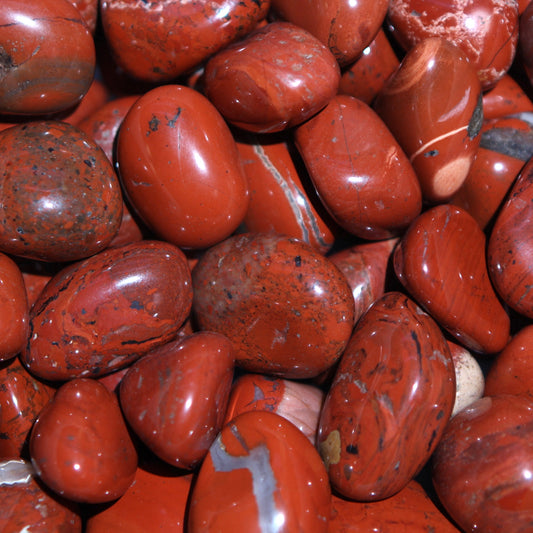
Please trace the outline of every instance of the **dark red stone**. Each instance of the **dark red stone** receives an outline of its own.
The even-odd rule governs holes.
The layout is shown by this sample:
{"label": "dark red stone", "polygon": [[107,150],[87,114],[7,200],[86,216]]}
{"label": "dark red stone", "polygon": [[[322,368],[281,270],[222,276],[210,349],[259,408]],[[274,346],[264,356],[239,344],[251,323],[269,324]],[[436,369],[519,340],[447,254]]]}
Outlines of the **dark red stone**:
{"label": "dark red stone", "polygon": [[97,381],[88,379],[74,379],[61,386],[52,401],[41,412],[33,427],[30,438],[30,453],[32,462],[40,478],[52,490],[70,500],[86,503],[100,503],[112,501],[123,495],[133,482],[137,465],[137,454],[130,437],[115,396]]}
{"label": "dark red stone", "polygon": [[482,398],[463,410],[450,421],[435,452],[433,459],[433,482],[439,499],[452,518],[463,531],[506,532],[526,533],[530,531],[533,520],[533,442],[530,435],[533,430],[533,403],[529,398],[507,395]]}
{"label": "dark red stone", "polygon": [[128,365],[151,349],[170,341],[188,316],[192,301],[191,279],[185,256],[178,248],[170,244],[156,241],[142,241],[127,246],[107,250],[84,261],[73,264],[59,272],[48,284],[31,311],[29,340],[22,355],[23,362],[35,375],[51,380],[63,380],[85,376],[96,377]]}
{"label": "dark red stone", "polygon": [[232,237],[209,249],[200,259],[193,271],[194,302],[193,311],[200,329],[219,332],[227,336],[234,344],[236,365],[253,372],[268,373],[287,378],[306,378],[316,376],[334,364],[343,352],[352,330],[354,307],[351,291],[345,278],[334,264],[309,245],[288,237],[271,234],[246,234]]}
{"label": "dark red stone", "polygon": [[327,532],[331,494],[324,466],[316,450],[305,436],[294,425],[278,415],[267,412],[253,411],[241,414],[223,429],[213,444],[201,467],[191,495],[187,531],[191,533],[214,531],[221,533],[232,533],[240,531],[282,530],[286,531]]}
{"label": "dark red stone", "polygon": [[199,465],[222,426],[232,381],[234,361],[231,342],[221,334],[210,332],[201,332],[169,343],[155,349],[134,364],[122,379],[119,390],[120,402],[125,418],[136,434],[159,458],[177,467],[192,469]]}
{"label": "dark red stone", "polygon": [[38,121],[18,125],[0,132],[0,204],[3,214],[0,230],[0,249],[6,253],[46,261],[74,261],[90,256],[104,249],[117,233],[122,215],[122,197],[120,185],[111,165],[104,153],[84,132],[66,123],[57,121]]}
{"label": "dark red stone", "polygon": [[402,284],[418,303],[427,310],[436,321],[466,347],[476,352],[493,353],[500,351],[508,342],[510,327],[510,319],[496,296],[489,277],[485,257],[486,238],[478,224],[466,211],[452,205],[440,205],[426,211],[416,219],[402,238],[394,254],[394,269]]}
{"label": "dark red stone", "polygon": [[520,85],[510,75],[506,74],[495,86],[494,88],[488,91],[483,94],[483,115],[485,120],[489,120],[496,118],[504,117],[518,113],[533,112],[533,103]]}
{"label": "dark red stone", "polygon": [[300,124],[325,106],[336,93],[340,78],[339,66],[330,50],[315,37],[300,27],[286,22],[273,22],[255,31],[242,41],[229,46],[211,58],[207,64],[203,81],[206,95],[229,122],[243,129],[259,133],[276,132]]}
{"label": "dark red stone", "polygon": [[419,183],[411,165],[400,147],[383,122],[370,107],[355,98],[339,94],[319,113],[295,130],[295,142],[307,168],[311,179],[323,204],[337,223],[347,231],[365,239],[386,239],[404,230],[421,211],[421,195]]}
{"label": "dark red stone", "polygon": [[433,319],[406,296],[396,292],[389,292],[376,302],[360,320],[341,359],[321,413],[317,444],[327,469],[332,486],[342,497],[362,501],[371,501],[387,498],[403,489],[422,468],[435,448],[450,417],[455,399],[455,376],[453,362],[444,336]]}

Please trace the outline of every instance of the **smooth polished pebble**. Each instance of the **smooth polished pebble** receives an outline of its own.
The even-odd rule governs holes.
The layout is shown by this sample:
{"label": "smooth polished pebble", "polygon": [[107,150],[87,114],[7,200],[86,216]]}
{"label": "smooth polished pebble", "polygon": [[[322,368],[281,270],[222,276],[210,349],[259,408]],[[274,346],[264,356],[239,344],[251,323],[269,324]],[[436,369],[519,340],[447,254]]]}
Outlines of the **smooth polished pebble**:
{"label": "smooth polished pebble", "polygon": [[219,332],[227,336],[234,344],[236,365],[248,371],[271,374],[286,378],[311,378],[332,367],[342,353],[353,329],[354,304],[352,294],[346,279],[333,263],[309,245],[295,239],[275,234],[254,234],[248,233],[231,237],[206,251],[193,270],[193,315],[200,329]]}
{"label": "smooth polished pebble", "polygon": [[315,37],[302,28],[287,22],[273,22],[258,29],[239,42],[225,48],[209,60],[206,66],[203,81],[206,95],[228,122],[243,129],[259,133],[276,132],[292,127],[303,122],[325,106],[336,93],[340,78],[339,66],[330,50]]}
{"label": "smooth polished pebble", "polygon": [[333,1],[321,0],[310,2],[306,0],[297,0],[289,2],[282,0],[272,0],[272,10],[280,18],[290,22],[306,30],[316,37],[330,49],[341,67],[353,63],[370,43],[380,28],[386,16],[388,5],[388,0],[360,0],[356,2],[348,0],[337,0]]}
{"label": "smooth polished pebble", "polygon": [[157,457],[176,467],[192,469],[199,465],[222,427],[233,376],[234,359],[231,342],[222,334],[211,332],[200,332],[183,338],[179,338],[153,350],[131,366],[120,382],[119,397],[124,416],[135,433]]}
{"label": "smooth polished pebble", "polygon": [[492,354],[501,351],[508,341],[510,332],[510,318],[500,302],[491,284],[485,259],[486,237],[473,217],[460,208],[444,204],[429,209],[419,216],[404,235],[394,253],[394,269],[401,283],[417,302],[428,311],[437,322],[467,348],[476,352]]}
{"label": "smooth polished pebble", "polygon": [[183,248],[205,249],[230,236],[243,221],[249,203],[248,186],[233,136],[222,117],[209,100],[195,90],[179,85],[164,85],[148,91],[133,104],[123,121],[117,138],[117,158],[120,177],[130,203],[146,224],[160,238]]}
{"label": "smooth polished pebble", "polygon": [[108,249],[83,261],[71,264],[54,276],[40,295],[31,312],[29,340],[20,357],[32,374],[47,380],[60,381],[84,376],[97,377],[128,365],[150,350],[172,340],[188,316],[192,305],[192,290],[190,273],[185,256],[178,247],[159,241],[143,241],[118,248]]}
{"label": "smooth polished pebble", "polygon": [[374,102],[374,107],[409,158],[420,182],[424,199],[432,203],[442,203],[449,199],[463,183],[474,160],[480,140],[479,133],[483,118],[481,85],[474,68],[460,49],[452,43],[442,38],[435,37],[424,40],[409,50],[396,73],[391,76]]}
{"label": "smooth polished pebble", "polygon": [[79,378],[68,381],[59,388],[51,402],[42,410],[33,427],[30,438],[30,457],[39,477],[52,490],[70,500],[82,503],[101,503],[113,501],[123,495],[134,481],[138,457],[115,396],[95,380]]}
{"label": "smooth polished pebble", "polygon": [[0,250],[9,254],[45,261],[60,262],[75,261],[92,255],[106,248],[118,231],[122,215],[122,195],[120,184],[111,164],[99,146],[81,130],[65,122],[45,120],[19,124],[0,132],[0,204],[3,214],[0,230]]}
{"label": "smooth polished pebble", "polygon": [[491,88],[504,76],[511,66],[516,52],[518,37],[518,2],[514,0],[507,1],[497,0],[391,0],[389,7],[387,20],[392,35],[404,48],[408,49],[425,39],[432,37],[444,38],[460,47],[476,70],[485,91]]}
{"label": "smooth polished pebble", "polygon": [[294,133],[295,143],[302,157],[320,199],[335,221],[348,232],[362,238],[373,240],[386,239],[401,233],[420,212],[422,204],[421,190],[414,170],[400,146],[377,114],[365,103],[346,95],[338,95],[319,113],[296,129]]}
{"label": "smooth polished pebble", "polygon": [[311,533],[326,532],[330,515],[331,494],[326,472],[318,452],[304,435],[291,423],[281,416],[269,412],[251,411],[239,415],[223,429],[213,444],[201,467],[191,494],[188,521],[188,533],[215,531],[222,533],[272,531],[303,531]]}
{"label": "smooth polished pebble", "polygon": [[533,103],[528,95],[517,81],[516,81],[508,73],[491,89],[483,94],[483,110],[484,120],[490,120],[496,118],[504,117],[520,113],[528,113],[533,112]]}
{"label": "smooth polished pebble", "polygon": [[199,65],[216,52],[237,39],[242,38],[256,26],[266,15],[270,6],[270,0],[224,0],[216,2],[186,2],[171,0],[163,0],[156,2],[125,2],[121,0],[100,0],[100,14],[103,30],[109,49],[120,67],[132,78],[160,84],[173,81],[180,75]]}
{"label": "smooth polished pebble", "polygon": [[451,414],[455,397],[455,376],[453,362],[444,336],[434,320],[406,296],[398,292],[389,292],[374,303],[358,323],[337,368],[333,382],[326,396],[319,423],[317,445],[326,466],[332,487],[341,497],[361,501],[383,500],[402,490],[425,465],[439,441]]}
{"label": "smooth polished pebble", "polygon": [[440,501],[451,517],[463,531],[482,531],[486,533],[506,532],[525,533],[530,531],[533,520],[533,447],[531,436],[533,429],[533,402],[529,398],[507,395],[480,398],[454,417],[448,424],[433,457],[433,484]]}
{"label": "smooth polished pebble", "polygon": [[0,113],[19,115],[40,115],[67,110],[79,102],[87,92],[93,80],[96,60],[94,41],[78,10],[67,0],[40,0],[36,2],[21,2],[17,0],[3,0],[0,6],[0,26],[2,30],[0,37],[0,68],[1,72],[0,97]]}
{"label": "smooth polished pebble", "polygon": [[501,394],[508,394],[523,395],[533,400],[533,324],[528,324],[520,329],[512,338],[504,349],[497,356],[495,360],[491,365],[486,377],[485,395],[490,396]]}
{"label": "smooth polished pebble", "polygon": [[28,460],[9,458],[0,461],[0,499],[3,503],[0,507],[0,530],[5,533],[16,532],[41,532],[82,533],[82,520],[75,504],[58,496],[39,483],[34,469]]}
{"label": "smooth polished pebble", "polygon": [[532,267],[533,249],[533,160],[526,164],[512,188],[506,201],[499,212],[488,242],[487,261],[490,278],[497,292],[506,304],[519,313],[533,319],[533,271]]}
{"label": "smooth polished pebble", "polygon": [[332,516],[329,524],[328,533],[353,533],[362,532],[397,533],[458,533],[459,531],[443,514],[426,493],[420,484],[415,481],[411,481],[398,493],[384,500],[371,502],[359,502],[344,499],[332,494]]}

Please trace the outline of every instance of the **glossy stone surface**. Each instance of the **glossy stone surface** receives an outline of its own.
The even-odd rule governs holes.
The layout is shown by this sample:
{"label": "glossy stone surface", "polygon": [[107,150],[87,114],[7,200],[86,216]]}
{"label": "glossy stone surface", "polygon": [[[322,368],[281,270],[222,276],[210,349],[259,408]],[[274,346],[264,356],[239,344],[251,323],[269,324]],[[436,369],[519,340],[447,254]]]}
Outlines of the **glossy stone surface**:
{"label": "glossy stone surface", "polygon": [[533,103],[520,85],[510,75],[506,74],[495,86],[494,88],[488,91],[483,94],[483,114],[485,120],[502,117],[525,112],[533,112]]}
{"label": "glossy stone surface", "polygon": [[18,125],[0,132],[0,180],[1,184],[0,205],[4,214],[0,228],[0,249],[7,253],[47,261],[74,261],[94,254],[104,249],[117,233],[122,215],[122,196],[120,185],[111,165],[104,153],[86,134],[71,125],[57,121],[38,121]]}
{"label": "glossy stone surface", "polygon": [[327,469],[332,487],[343,497],[363,501],[380,500],[391,496],[405,487],[426,463],[438,442],[451,414],[455,396],[455,374],[450,352],[443,335],[436,323],[411,300],[401,293],[389,292],[376,302],[360,320],[341,359],[323,407],[319,424],[318,447]]}
{"label": "glossy stone surface", "polygon": [[88,379],[74,379],[61,386],[52,401],[42,410],[33,427],[30,438],[30,452],[32,463],[43,482],[54,491],[70,500],[87,503],[99,503],[112,501],[123,495],[133,481],[137,465],[137,455],[121,413],[116,397],[97,381]]}
{"label": "glossy stone surface", "polygon": [[292,424],[280,416],[267,412],[254,411],[241,414],[225,427],[216,439],[200,469],[190,500],[188,527],[188,533],[211,531],[222,533],[240,531],[289,531],[326,532],[329,518],[331,493],[324,466],[317,452],[304,435]]}
{"label": "glossy stone surface", "polygon": [[314,446],[319,416],[325,394],[318,387],[305,383],[259,374],[244,374],[237,379],[232,387],[225,418],[225,424],[228,423],[241,413],[251,411],[266,411],[275,413],[285,418],[291,422],[306,435]]}
{"label": "glossy stone surface", "polygon": [[0,364],[0,458],[21,457],[28,457],[27,444],[29,433],[34,422],[41,410],[53,397],[55,390],[46,384],[36,379],[23,367],[18,358]]}
{"label": "glossy stone surface", "polygon": [[397,72],[390,78],[374,102],[375,108],[409,158],[419,179],[424,197],[428,202],[442,202],[450,198],[465,180],[476,153],[480,138],[478,134],[482,124],[482,110],[481,87],[474,68],[460,49],[448,41],[436,37],[424,40],[409,51],[403,60]]}
{"label": "glossy stone surface", "polygon": [[391,256],[394,248],[398,241],[398,238],[380,241],[358,244],[332,254],[327,257],[337,266],[345,276],[352,290],[355,304],[355,312],[354,319],[356,323],[372,303],[383,296],[386,286]]}
{"label": "glossy stone surface", "polygon": [[518,3],[514,0],[509,1],[493,0],[446,0],[442,1],[406,0],[391,0],[388,14],[388,21],[393,35],[406,50],[427,38],[438,37],[446,39],[460,47],[474,67],[485,91],[496,84],[509,69],[514,58],[518,39]]}
{"label": "glossy stone surface", "polygon": [[248,371],[273,374],[287,378],[306,378],[316,376],[334,364],[343,352],[352,330],[354,307],[351,291],[345,278],[331,262],[310,246],[291,238],[270,234],[245,234],[232,237],[209,249],[200,259],[193,271],[193,288],[194,292],[193,311],[200,329],[219,332],[226,335],[234,344],[236,364]]}
{"label": "glossy stone surface", "polygon": [[322,0],[311,2],[307,0],[299,0],[288,2],[281,0],[272,0],[272,7],[277,16],[304,29],[316,37],[331,50],[340,65],[344,66],[356,60],[362,52],[370,43],[380,28],[385,18],[388,6],[388,0],[364,0],[356,2],[345,0],[328,1]]}
{"label": "glossy stone surface", "polygon": [[455,401],[452,413],[452,417],[454,416],[476,400],[480,399],[484,394],[488,395],[485,390],[485,380],[483,371],[476,359],[468,350],[458,344],[451,341],[447,341],[453,361],[456,380],[456,392]]}
{"label": "glossy stone surface", "polygon": [[228,127],[218,112],[204,96],[190,88],[178,85],[167,85],[153,89],[138,99],[126,116],[119,131],[117,146],[117,157],[121,179],[131,204],[145,222],[161,239],[186,248],[206,248],[232,235],[244,218],[248,204],[247,184],[234,140]]}
{"label": "glossy stone surface", "polygon": [[61,271],[49,282],[31,311],[29,341],[22,355],[23,362],[35,375],[51,380],[63,380],[84,376],[96,377],[125,366],[150,350],[171,340],[187,317],[192,304],[192,289],[189,269],[184,254],[171,244],[155,241],[143,241],[119,248],[106,250],[84,261],[72,264]]}
{"label": "glossy stone surface", "polygon": [[0,113],[31,115],[51,113],[67,109],[78,103],[88,90],[93,78],[95,66],[95,49],[92,36],[85,25],[79,12],[71,3],[65,0],[39,0],[39,2],[20,2],[16,0],[3,0],[0,9],[0,25],[2,29],[0,37]]}
{"label": "glossy stone surface", "polygon": [[232,381],[234,360],[231,342],[225,336],[212,332],[200,332],[182,339],[178,339],[155,349],[135,363],[122,379],[119,393],[122,410],[129,425],[155,455],[174,466],[191,469],[199,465],[222,427]]}
{"label": "glossy stone surface", "polygon": [[295,142],[321,200],[336,222],[348,232],[366,239],[386,239],[404,230],[421,211],[421,191],[412,167],[401,148],[383,122],[370,107],[355,98],[344,95],[335,96],[324,110],[297,128],[294,134]]}
{"label": "glossy stone surface", "polygon": [[520,18],[519,31],[519,42],[521,53],[521,59],[531,85],[533,85],[533,7],[530,2],[528,6],[525,10]]}
{"label": "glossy stone surface", "polygon": [[480,399],[453,418],[448,425],[433,457],[433,482],[440,501],[463,531],[481,531],[489,533],[505,531],[524,533],[531,530],[533,519],[533,484],[530,474],[533,468],[533,446],[531,438],[533,427],[533,403],[530,399],[501,395]]}
{"label": "glossy stone surface", "polygon": [[102,533],[106,531],[112,531],[116,533],[144,533],[157,529],[179,533],[184,531],[187,498],[189,494],[192,478],[191,474],[183,475],[169,468],[165,469],[148,465],[148,467],[139,467],[136,472],[134,482],[121,498],[108,507],[87,518],[86,533]]}
{"label": "glossy stone surface", "polygon": [[24,279],[20,270],[16,263],[7,255],[0,253],[0,361],[8,360],[16,356],[21,351],[27,340],[29,321],[29,309]]}
{"label": "glossy stone surface", "polygon": [[231,123],[246,130],[262,133],[279,131],[300,124],[325,106],[336,93],[340,78],[339,67],[332,53],[315,37],[303,29],[287,22],[273,22],[255,31],[244,40],[227,47],[210,59],[206,66],[204,78],[205,93],[225,118]]}
{"label": "glossy stone surface", "polygon": [[491,280],[501,298],[513,309],[529,318],[533,318],[533,271],[531,267],[533,263],[533,162],[529,162],[523,169],[498,215],[489,239],[487,254],[487,261]]}
{"label": "glossy stone surface", "polygon": [[510,117],[502,117],[485,122],[481,132],[481,139],[475,160],[462,186],[450,200],[451,203],[468,211],[483,229],[491,222],[504,200],[508,192],[524,165],[533,155],[533,114],[527,113],[520,113]]}
{"label": "glossy stone surface", "polygon": [[96,28],[97,20],[98,16],[98,12],[99,0],[69,0],[78,10],[82,16],[83,20],[91,33],[94,35]]}
{"label": "glossy stone surface", "polygon": [[247,179],[250,193],[250,203],[243,223],[249,232],[260,233],[274,232],[296,238],[309,244],[322,253],[327,253],[334,243],[334,231],[336,226],[324,209],[301,164],[295,161],[294,146],[282,137],[277,142],[269,137],[250,135],[237,137],[237,146]]}
{"label": "glossy stone surface", "polygon": [[49,491],[37,482],[35,471],[30,463],[20,459],[8,459],[0,462],[0,498],[2,502],[0,509],[0,530],[4,532],[43,532],[82,533],[82,521],[71,502],[67,502]]}
{"label": "glossy stone surface", "polygon": [[349,501],[332,494],[332,514],[327,533],[353,533],[357,532],[402,533],[413,532],[428,533],[433,532],[450,533],[459,531],[442,513],[435,505],[418,482],[411,481],[400,492],[382,501],[368,502]]}
{"label": "glossy stone surface", "polygon": [[498,355],[489,370],[486,378],[485,391],[485,395],[490,396],[501,394],[513,394],[526,396],[533,400],[533,325],[530,324],[523,327],[515,334],[504,349]]}
{"label": "glossy stone surface", "polygon": [[343,70],[338,90],[338,94],[346,94],[357,98],[370,105],[376,96],[381,90],[389,77],[395,72],[399,65],[399,61],[384,31],[380,28],[374,39],[371,42],[362,52],[355,62]]}
{"label": "glossy stone surface", "polygon": [[485,237],[478,224],[466,211],[452,205],[440,205],[425,211],[411,226],[401,240],[394,254],[394,269],[400,281],[417,302],[426,309],[437,322],[467,348],[476,352],[495,353],[503,349],[509,338],[510,319],[497,297],[489,279],[485,257]]}
{"label": "glossy stone surface", "polygon": [[[266,15],[270,5],[270,0],[225,0],[214,2],[187,2],[172,0],[164,0],[160,2],[139,2],[132,0],[100,0],[100,11],[103,30],[113,56],[122,69],[131,76],[140,80],[161,83],[174,80],[177,76],[194,68],[216,52],[238,38],[242,38],[256,26]],[[162,12],[165,19],[160,19]]]}

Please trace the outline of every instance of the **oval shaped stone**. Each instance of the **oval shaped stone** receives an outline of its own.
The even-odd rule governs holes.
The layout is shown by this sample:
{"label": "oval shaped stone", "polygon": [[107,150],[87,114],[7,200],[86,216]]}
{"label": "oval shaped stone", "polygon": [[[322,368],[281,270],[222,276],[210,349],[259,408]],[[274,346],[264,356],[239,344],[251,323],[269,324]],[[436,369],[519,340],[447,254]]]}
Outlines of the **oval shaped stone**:
{"label": "oval shaped stone", "polygon": [[354,302],[348,283],[337,267],[312,247],[295,239],[273,234],[245,234],[234,236],[211,248],[202,256],[193,271],[193,284],[194,292],[193,311],[200,329],[219,332],[227,336],[234,344],[236,364],[252,372],[269,373],[288,378],[304,378],[316,376],[333,365],[343,352],[353,327]]}
{"label": "oval shaped stone", "polygon": [[29,340],[21,356],[24,363],[35,375],[47,380],[63,380],[85,376],[96,377],[128,365],[151,349],[170,341],[176,334],[189,313],[192,301],[192,289],[189,269],[184,254],[176,247],[170,244],[156,241],[142,241],[130,245],[101,252],[84,261],[72,264],[55,275],[40,295],[31,312]]}
{"label": "oval shaped stone", "polygon": [[161,239],[186,248],[206,248],[221,241],[233,233],[244,219],[248,205],[248,187],[233,136],[221,115],[203,95],[187,87],[176,85],[167,85],[153,89],[137,100],[125,117],[118,135],[117,156],[120,177],[131,204],[145,222]]}
{"label": "oval shaped stone", "polygon": [[424,198],[431,203],[442,203],[451,197],[463,183],[474,160],[480,140],[479,132],[483,119],[481,86],[475,70],[461,50],[452,43],[441,38],[433,37],[424,40],[410,50],[404,58],[398,70],[390,78],[374,102],[374,107],[409,158],[420,182]]}
{"label": "oval shaped stone", "polygon": [[451,517],[463,531],[509,531],[524,533],[529,531],[533,522],[533,482],[531,474],[533,470],[533,443],[531,439],[533,428],[533,402],[529,398],[507,395],[480,398],[454,417],[449,423],[434,454],[432,479],[438,498]]}
{"label": "oval shaped stone", "polygon": [[390,291],[373,304],[359,322],[341,359],[321,413],[318,434],[318,447],[327,469],[332,487],[345,498],[363,501],[380,500],[389,497],[403,489],[423,467],[433,452],[451,415],[455,397],[455,377],[453,363],[446,340],[434,320],[405,295]]}
{"label": "oval shaped stone", "polygon": [[100,0],[100,11],[103,30],[112,53],[120,67],[131,76],[140,80],[160,83],[172,81],[178,76],[194,68],[216,52],[235,40],[243,37],[255,27],[266,15],[270,6],[270,0],[225,0],[214,2],[201,1],[187,2],[180,0],[164,0],[156,2],[139,2],[135,0]]}
{"label": "oval shaped stone", "polygon": [[333,98],[322,111],[295,130],[295,143],[309,172],[310,177],[323,204],[337,223],[351,234],[367,239],[386,239],[404,230],[420,212],[422,196],[416,174],[401,148],[382,121],[370,107],[355,98],[343,94]]}
{"label": "oval shaped stone", "polygon": [[121,380],[119,392],[121,406],[126,419],[136,434],[158,457],[175,466],[188,469],[194,468],[201,462],[221,428],[228,401],[233,375],[234,362],[232,344],[225,336],[212,332],[200,332],[183,338],[179,338],[155,349],[135,363]]}
{"label": "oval shaped stone", "polygon": [[191,495],[187,531],[193,533],[212,531],[227,533],[238,531],[306,531],[319,533],[328,531],[331,493],[324,466],[317,451],[309,441],[294,425],[278,415],[267,412],[251,411],[239,415],[222,430],[211,447],[201,467]]}
{"label": "oval shaped stone", "polygon": [[0,37],[0,113],[7,114],[37,115],[63,111],[77,104],[87,92],[93,80],[96,60],[94,41],[79,12],[71,3],[65,0],[40,0],[36,2],[21,2],[17,0],[3,0],[0,7],[0,26],[2,30]]}
{"label": "oval shaped stone", "polygon": [[229,122],[243,129],[260,133],[280,131],[301,123],[323,108],[336,93],[340,79],[339,66],[331,52],[315,37],[303,29],[287,22],[273,22],[252,32],[246,39],[227,47],[210,59],[205,68],[204,83],[206,95]]}
{"label": "oval shaped stone", "polygon": [[511,190],[507,200],[501,208],[489,238],[487,254],[487,259],[490,278],[501,298],[513,309],[529,318],[533,318],[533,271],[532,267],[533,249],[533,161],[529,160]]}
{"label": "oval shaped stone", "polygon": [[122,215],[122,196],[120,184],[106,155],[90,137],[72,125],[57,121],[36,121],[14,126],[0,132],[0,207],[3,214],[0,226],[0,250],[10,254],[46,261],[75,261],[92,255],[104,249],[113,239],[119,228]]}
{"label": "oval shaped stone", "polygon": [[427,310],[436,321],[462,344],[471,350],[484,353],[494,353],[502,350],[508,341],[510,329],[510,319],[495,293],[490,281],[485,258],[486,237],[477,223],[466,211],[452,205],[440,205],[427,210],[414,221],[402,238],[394,253],[394,269],[400,281],[417,302]]}
{"label": "oval shaped stone", "polygon": [[30,452],[32,463],[43,482],[54,491],[70,500],[87,503],[100,503],[112,501],[123,495],[133,482],[137,466],[137,454],[130,437],[115,396],[96,380],[84,379],[74,379],[61,386],[53,399],[41,412],[33,427],[30,439]]}

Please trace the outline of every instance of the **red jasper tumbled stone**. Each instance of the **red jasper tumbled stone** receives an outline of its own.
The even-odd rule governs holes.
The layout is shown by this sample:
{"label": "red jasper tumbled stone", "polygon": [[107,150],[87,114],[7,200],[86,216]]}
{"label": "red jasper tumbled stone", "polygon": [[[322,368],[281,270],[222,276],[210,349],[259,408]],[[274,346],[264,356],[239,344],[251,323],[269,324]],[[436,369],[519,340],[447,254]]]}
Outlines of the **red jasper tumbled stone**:
{"label": "red jasper tumbled stone", "polygon": [[490,278],[501,298],[514,310],[528,317],[533,319],[533,271],[532,267],[533,255],[533,161],[529,160],[511,190],[507,200],[500,210],[490,236],[488,244],[487,257]]}
{"label": "red jasper tumbled stone", "polygon": [[395,74],[391,76],[374,102],[375,108],[409,158],[419,179],[424,197],[428,202],[441,203],[450,198],[458,189],[464,181],[475,157],[480,138],[478,134],[482,124],[482,107],[481,86],[474,68],[460,49],[452,43],[442,38],[434,37],[422,41],[407,53]]}
{"label": "red jasper tumbled stone", "polygon": [[203,83],[206,95],[229,122],[243,129],[260,133],[280,131],[301,123],[323,108],[336,93],[340,78],[340,70],[333,54],[317,38],[298,26],[285,22],[273,22],[255,31],[242,41],[229,46],[210,59],[206,66]]}
{"label": "red jasper tumbled stone", "polygon": [[485,90],[494,86],[510,68],[515,55],[518,38],[518,2],[514,0],[402,0],[392,0],[389,7],[388,20],[392,35],[397,39],[404,48],[408,49],[427,38],[436,37],[446,39],[460,47],[473,65]]}
{"label": "red jasper tumbled stone", "polygon": [[248,204],[248,187],[233,136],[221,115],[205,97],[193,89],[178,85],[167,85],[153,89],[137,100],[125,117],[118,135],[117,154],[120,177],[131,204],[148,226],[162,239],[184,248],[207,248],[231,235],[243,221]]}
{"label": "red jasper tumbled stone", "polygon": [[326,1],[322,0],[311,2],[304,0],[298,0],[289,2],[282,0],[272,0],[272,7],[277,16],[305,29],[316,37],[331,50],[340,65],[344,66],[355,61],[370,43],[380,28],[385,18],[388,6],[388,0],[364,0],[355,2],[347,0]]}
{"label": "red jasper tumbled stone", "polygon": [[250,233],[231,237],[206,251],[193,270],[193,312],[200,329],[219,332],[227,336],[234,344],[236,365],[253,372],[268,373],[287,378],[307,378],[316,376],[333,365],[343,352],[353,327],[354,301],[346,279],[333,263],[309,245],[295,239],[273,234],[254,234]]}
{"label": "red jasper tumbled stone", "polygon": [[267,412],[252,411],[239,415],[223,429],[211,447],[201,467],[191,495],[187,531],[193,533],[212,531],[227,533],[238,531],[303,531],[317,533],[327,531],[330,509],[331,494],[324,466],[316,450],[309,441],[294,425],[278,415]]}
{"label": "red jasper tumbled stone", "polygon": [[360,320],[341,359],[323,407],[319,423],[317,445],[327,468],[331,484],[339,494],[349,499],[364,501],[382,500],[402,490],[422,468],[435,448],[450,417],[455,399],[455,376],[453,363],[446,340],[434,320],[405,295],[395,292],[389,292],[375,302]]}
{"label": "red jasper tumbled stone", "polygon": [[299,239],[311,245],[324,254],[334,245],[334,231],[338,228],[325,211],[302,166],[296,159],[293,145],[286,139],[282,138],[274,140],[269,136],[250,135],[239,135],[237,145],[250,190],[250,203],[244,221],[247,231],[255,233],[266,233],[272,231]]}
{"label": "red jasper tumbled stone", "polygon": [[394,253],[394,269],[400,281],[417,302],[429,312],[434,319],[463,345],[476,352],[495,353],[503,349],[509,339],[510,321],[508,314],[501,304],[493,288],[488,274],[485,256],[486,239],[478,224],[466,211],[451,205],[440,205],[426,211],[416,219],[402,238]]}
{"label": "red jasper tumbled stone", "polygon": [[0,34],[0,70],[1,74],[0,93],[0,113],[29,115],[46,114],[66,110],[78,103],[87,91],[93,80],[96,59],[94,41],[79,12],[68,0],[39,0],[39,2],[21,2],[17,0],[3,0],[0,6],[0,26],[3,30]]}
{"label": "red jasper tumbled stone", "polygon": [[172,465],[188,469],[194,468],[201,462],[222,426],[233,376],[234,362],[232,344],[224,335],[212,332],[201,332],[179,339],[155,349],[134,364],[122,379],[120,386],[120,401],[124,416],[135,433],[158,457]]}
{"label": "red jasper tumbled stone", "polygon": [[46,261],[75,261],[92,255],[102,250],[111,242],[118,230],[122,216],[122,195],[119,182],[111,164],[102,150],[84,132],[69,124],[57,121],[37,121],[15,126],[0,132],[0,203],[3,213],[2,223],[0,227],[0,250],[10,254]]}
{"label": "red jasper tumbled stone", "polygon": [[41,532],[82,533],[82,521],[76,506],[53,493],[37,481],[35,471],[30,462],[19,459],[7,459],[0,461],[0,499],[3,503],[0,507],[0,530],[6,533],[11,532]]}
{"label": "red jasper tumbled stone", "polygon": [[265,17],[270,6],[270,0],[225,0],[214,2],[204,0],[191,2],[185,2],[181,0],[164,0],[156,2],[139,2],[135,0],[100,0],[100,11],[103,30],[112,53],[120,67],[132,77],[146,81],[161,83],[173,80],[179,75],[191,70],[219,50],[238,38],[242,38],[249,32]]}
{"label": "red jasper tumbled stone", "polygon": [[347,231],[359,237],[376,240],[389,238],[405,229],[421,210],[421,192],[417,177],[405,154],[383,122],[371,108],[364,103],[350,96],[338,95],[319,113],[296,129],[294,135],[296,145],[303,159],[319,197],[335,221]]}
{"label": "red jasper tumbled stone", "polygon": [[63,380],[85,376],[97,377],[126,366],[148,351],[169,341],[175,336],[188,315],[192,304],[192,291],[190,273],[184,253],[172,244],[156,241],[143,241],[107,250],[88,259],[71,265],[59,272],[46,286],[31,311],[29,340],[22,355],[23,362],[35,375],[48,380]]}
{"label": "red jasper tumbled stone", "polygon": [[519,533],[530,532],[533,521],[533,446],[531,436],[533,428],[533,402],[529,398],[507,395],[498,395],[479,399],[454,417],[448,425],[433,457],[433,483],[441,503],[463,531],[481,531],[489,533],[508,531]]}
{"label": "red jasper tumbled stone", "polygon": [[20,362],[18,357],[6,363],[0,363],[0,458],[19,457],[28,457],[28,437],[33,424],[40,412],[49,402],[53,397],[55,389],[33,377]]}
{"label": "red jasper tumbled stone", "polygon": [[33,427],[30,439],[30,452],[32,463],[43,482],[54,491],[70,500],[87,503],[100,503],[112,501],[122,496],[133,482],[137,465],[137,454],[130,437],[115,396],[96,380],[84,379],[74,379],[61,386],[53,399],[41,412]]}

